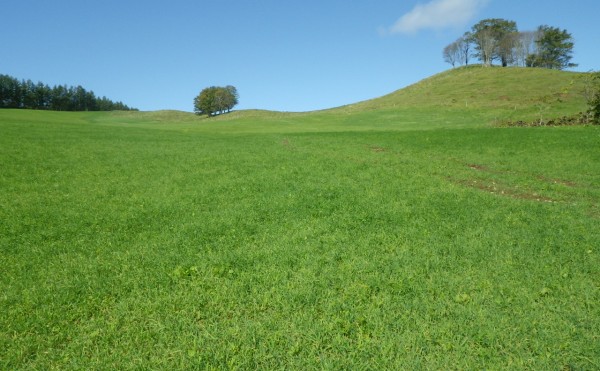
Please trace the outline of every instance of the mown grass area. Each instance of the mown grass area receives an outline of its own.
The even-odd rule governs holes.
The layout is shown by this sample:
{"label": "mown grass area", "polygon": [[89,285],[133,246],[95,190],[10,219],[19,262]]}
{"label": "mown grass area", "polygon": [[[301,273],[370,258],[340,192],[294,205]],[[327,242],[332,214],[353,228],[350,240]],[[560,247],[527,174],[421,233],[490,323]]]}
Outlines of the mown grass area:
{"label": "mown grass area", "polygon": [[[600,133],[599,127],[536,128],[493,128],[480,122],[481,116],[457,110],[444,120],[444,110],[382,110],[377,112],[288,114],[258,112],[209,120],[175,112],[123,114],[0,111],[0,363],[2,369],[260,368],[407,369],[595,369],[600,367]],[[441,121],[426,121],[437,114]]]}

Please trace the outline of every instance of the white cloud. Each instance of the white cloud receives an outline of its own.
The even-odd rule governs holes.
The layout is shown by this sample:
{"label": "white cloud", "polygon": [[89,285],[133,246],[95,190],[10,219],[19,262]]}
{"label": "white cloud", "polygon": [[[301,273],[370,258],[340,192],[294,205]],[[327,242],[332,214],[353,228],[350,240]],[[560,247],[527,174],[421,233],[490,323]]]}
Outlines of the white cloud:
{"label": "white cloud", "polygon": [[409,12],[403,15],[394,25],[389,28],[388,32],[392,34],[398,33],[409,34],[413,34],[423,29],[433,29],[437,30],[445,28],[463,26],[475,16],[479,10],[485,6],[489,0],[433,0],[425,4],[418,4]]}

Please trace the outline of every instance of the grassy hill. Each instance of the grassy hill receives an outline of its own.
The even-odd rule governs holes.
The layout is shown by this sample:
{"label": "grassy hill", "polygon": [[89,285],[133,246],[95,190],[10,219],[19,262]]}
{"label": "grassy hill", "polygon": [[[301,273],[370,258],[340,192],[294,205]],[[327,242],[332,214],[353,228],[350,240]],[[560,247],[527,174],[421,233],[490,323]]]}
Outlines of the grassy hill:
{"label": "grassy hill", "polygon": [[469,66],[449,70],[433,76],[408,87],[379,98],[355,104],[349,107],[357,109],[372,109],[402,107],[434,107],[475,108],[517,110],[528,110],[531,106],[551,98],[549,103],[565,103],[556,105],[555,110],[572,108],[580,109],[585,103],[581,94],[583,74],[579,73],[538,68],[510,68]]}
{"label": "grassy hill", "polygon": [[222,121],[274,123],[282,123],[278,129],[290,129],[285,123],[304,124],[301,130],[401,130],[476,127],[488,126],[500,120],[529,120],[575,114],[587,109],[583,94],[583,73],[529,68],[484,68],[480,66],[468,66],[445,71],[415,84],[379,98],[326,110],[302,113],[285,113],[262,111],[242,111],[216,119],[222,125]]}
{"label": "grassy hill", "polygon": [[[451,70],[382,98],[319,112],[297,113],[241,111],[209,120],[178,111],[87,113],[0,110],[0,369],[598,369],[600,365],[600,158],[600,127],[493,128],[495,116],[538,114],[536,105],[565,86],[578,86],[577,74],[540,70],[471,68]],[[581,99],[573,87],[543,112],[566,114],[581,110]]]}

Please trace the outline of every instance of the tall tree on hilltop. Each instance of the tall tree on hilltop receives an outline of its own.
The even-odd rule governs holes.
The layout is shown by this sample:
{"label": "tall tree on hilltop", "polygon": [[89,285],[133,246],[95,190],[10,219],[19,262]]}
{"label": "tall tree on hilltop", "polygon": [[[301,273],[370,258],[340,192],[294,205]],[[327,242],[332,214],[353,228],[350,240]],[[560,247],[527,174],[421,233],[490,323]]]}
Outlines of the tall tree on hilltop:
{"label": "tall tree on hilltop", "polygon": [[543,25],[538,28],[538,38],[536,42],[538,50],[537,54],[529,54],[527,64],[533,67],[541,67],[560,70],[578,66],[571,62],[574,44],[572,35],[565,30],[560,30],[559,28]]}
{"label": "tall tree on hilltop", "polygon": [[465,66],[469,64],[469,61],[471,49],[471,33],[467,32],[457,40],[458,47],[462,60],[463,61]]}
{"label": "tall tree on hilltop", "polygon": [[490,66],[495,59],[500,59],[502,66],[506,66],[512,62],[513,58],[513,53],[516,37],[517,27],[515,22],[507,20],[493,18],[495,19],[485,19],[473,26],[470,34],[471,40],[475,46],[476,55],[482,62],[486,66]]}
{"label": "tall tree on hilltop", "polygon": [[537,55],[537,41],[539,37],[539,33],[536,29],[536,31],[523,31],[518,33],[517,38],[515,50],[515,64],[519,66],[530,67],[527,63],[528,56],[533,55]]}
{"label": "tall tree on hilltop", "polygon": [[471,40],[470,42],[471,37],[469,33],[465,33],[465,34],[452,43],[446,46],[443,50],[443,57],[445,62],[450,63],[454,68],[456,64],[462,65],[460,64],[468,65],[469,61],[470,54]]}
{"label": "tall tree on hilltop", "polygon": [[459,57],[459,52],[458,43],[455,41],[448,45],[443,49],[443,55],[444,61],[452,65],[452,67],[455,67],[456,63],[458,63],[460,58]]}
{"label": "tall tree on hilltop", "polygon": [[227,85],[225,88],[228,94],[227,93],[226,104],[226,108],[228,112],[235,106],[239,103],[239,95],[236,88],[235,87],[231,85]]}

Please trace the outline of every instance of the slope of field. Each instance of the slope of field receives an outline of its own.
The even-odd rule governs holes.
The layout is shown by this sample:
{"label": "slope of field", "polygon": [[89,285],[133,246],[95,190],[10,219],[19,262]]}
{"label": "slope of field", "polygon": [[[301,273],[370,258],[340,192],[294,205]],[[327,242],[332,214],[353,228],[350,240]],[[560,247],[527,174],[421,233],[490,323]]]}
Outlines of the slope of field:
{"label": "slope of field", "polygon": [[[488,126],[500,120],[529,120],[575,114],[587,109],[583,93],[585,74],[572,72],[531,68],[484,68],[480,66],[469,66],[446,71],[382,97],[341,107],[320,111],[301,113],[285,113],[258,111],[242,112],[218,118],[224,121],[240,120],[246,122],[258,119],[262,121],[288,123],[308,123],[317,125],[317,130],[387,130],[391,129],[400,130],[475,127]],[[310,126],[304,125],[303,130],[311,130]]]}
{"label": "slope of field", "polygon": [[581,109],[585,106],[582,91],[584,74],[580,73],[537,68],[511,68],[468,66],[445,71],[415,84],[382,97],[348,106],[347,107],[360,110],[400,107],[441,107],[464,108],[480,108],[500,110],[528,110],[533,106],[541,103],[545,103],[552,106],[551,110],[556,111],[563,109]]}
{"label": "slope of field", "polygon": [[[600,179],[600,127],[531,128],[493,128],[487,120],[508,109],[483,100],[473,112],[422,99],[413,107],[407,102],[417,88],[441,79],[439,97],[446,81],[472,70],[451,71],[384,98],[326,111],[298,114],[249,111],[211,119],[173,111],[130,113],[72,113],[0,110],[0,369],[600,369]],[[560,113],[579,109],[575,93],[565,97]],[[529,112],[524,103],[516,111]]]}

